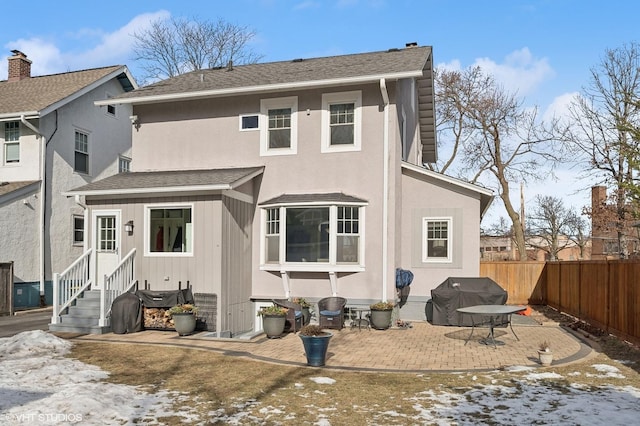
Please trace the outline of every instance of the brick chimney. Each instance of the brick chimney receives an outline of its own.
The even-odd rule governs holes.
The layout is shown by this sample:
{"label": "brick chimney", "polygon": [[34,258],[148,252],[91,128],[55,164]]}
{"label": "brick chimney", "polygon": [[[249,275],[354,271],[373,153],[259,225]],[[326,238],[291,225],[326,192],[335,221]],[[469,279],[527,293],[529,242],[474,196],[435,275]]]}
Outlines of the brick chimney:
{"label": "brick chimney", "polygon": [[10,82],[19,81],[31,77],[31,65],[32,61],[27,59],[27,56],[23,52],[16,50],[11,50],[14,55],[8,58],[8,81]]}

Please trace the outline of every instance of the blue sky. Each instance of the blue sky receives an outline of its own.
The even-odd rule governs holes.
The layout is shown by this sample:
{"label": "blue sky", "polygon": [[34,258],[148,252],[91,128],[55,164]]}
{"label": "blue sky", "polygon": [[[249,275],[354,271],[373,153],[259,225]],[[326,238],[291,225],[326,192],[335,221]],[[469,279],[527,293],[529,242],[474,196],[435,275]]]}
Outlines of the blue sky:
{"label": "blue sky", "polygon": [[[0,43],[7,57],[12,49],[23,50],[33,62],[32,74],[44,74],[118,64],[126,64],[135,75],[139,74],[131,50],[133,32],[146,27],[154,19],[167,16],[223,19],[232,23],[249,27],[257,33],[251,47],[267,61],[272,61],[383,50],[394,47],[402,47],[408,42],[433,46],[435,63],[464,68],[476,64],[482,65],[510,90],[517,90],[529,105],[537,105],[541,111],[560,110],[569,97],[588,83],[590,68],[598,64],[607,48],[617,48],[638,39],[638,21],[640,3],[633,0],[596,1],[592,0],[460,0],[456,1],[408,0],[247,0],[219,1],[189,0],[185,1],[145,0],[127,1],[113,0],[109,2],[79,1],[34,1],[27,3],[13,3],[5,8],[5,18],[0,28]],[[525,199],[530,202],[537,193],[551,189],[564,196],[567,204],[578,208],[589,201],[589,193],[573,195],[574,190],[584,188],[584,182],[576,182],[574,171],[566,170],[561,173],[562,183],[548,182],[526,186]],[[6,78],[6,59],[0,62],[0,79]],[[503,215],[495,208],[492,217]]]}

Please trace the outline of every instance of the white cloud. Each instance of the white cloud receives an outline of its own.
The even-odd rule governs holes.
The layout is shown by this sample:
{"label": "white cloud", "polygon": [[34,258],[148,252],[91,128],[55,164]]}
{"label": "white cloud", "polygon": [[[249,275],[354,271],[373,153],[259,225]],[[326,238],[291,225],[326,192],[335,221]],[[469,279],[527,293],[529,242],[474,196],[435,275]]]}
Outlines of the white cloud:
{"label": "white cloud", "polygon": [[550,122],[554,118],[562,119],[569,116],[569,107],[574,99],[579,95],[578,92],[570,92],[555,97],[549,106],[545,110],[542,117],[545,122]]}
{"label": "white cloud", "polygon": [[[555,75],[555,72],[549,64],[547,58],[537,58],[532,55],[528,48],[524,48],[514,51],[507,55],[501,63],[499,63],[487,57],[475,59],[474,63],[469,66],[478,66],[482,68],[484,72],[493,75],[497,83],[503,85],[505,89],[511,92],[516,92],[521,96],[525,96],[534,92],[542,82],[551,78]],[[450,70],[460,70],[463,68],[460,60],[452,60],[451,62],[439,64],[438,67],[442,67]]]}
{"label": "white cloud", "polygon": [[[124,26],[108,33],[95,29],[78,29],[75,33],[65,36],[73,40],[91,38],[98,38],[98,44],[86,50],[61,50],[55,42],[46,41],[41,37],[35,37],[28,39],[18,39],[7,43],[3,46],[10,50],[17,49],[25,53],[32,62],[32,75],[43,75],[111,65],[125,64],[131,66],[133,41],[133,33],[146,29],[155,20],[169,18],[170,12],[163,10],[155,12],[140,14],[132,19]],[[0,79],[6,79],[7,73],[7,60],[0,62]]]}
{"label": "white cloud", "polygon": [[103,34],[101,44],[86,52],[79,55],[78,60],[85,64],[98,64],[95,66],[105,65],[124,64],[131,60],[131,55],[134,43],[133,34],[144,30],[149,27],[152,22],[161,19],[165,19],[171,16],[169,12],[162,10],[157,12],[142,14],[135,17],[124,26],[111,33]]}

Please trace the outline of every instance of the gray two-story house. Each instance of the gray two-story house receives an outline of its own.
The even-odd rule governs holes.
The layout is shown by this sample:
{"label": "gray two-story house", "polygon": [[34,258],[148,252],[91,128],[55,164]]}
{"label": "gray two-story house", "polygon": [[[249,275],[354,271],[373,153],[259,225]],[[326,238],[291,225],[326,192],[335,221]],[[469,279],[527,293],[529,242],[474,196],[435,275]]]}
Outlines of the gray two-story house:
{"label": "gray two-story house", "polygon": [[100,180],[67,192],[67,196],[79,196],[88,210],[87,234],[93,240],[87,258],[94,271],[87,288],[111,287],[111,272],[127,257],[125,290],[135,280],[157,290],[176,289],[178,282],[191,285],[194,292],[213,295],[216,301],[216,331],[232,335],[258,328],[256,309],[273,298],[302,297],[313,300],[336,294],[357,305],[396,298],[395,268],[411,269],[415,276],[402,318],[424,318],[424,306],[432,289],[449,276],[474,276],[478,275],[480,219],[493,197],[489,190],[427,170],[423,165],[437,161],[434,112],[432,48],[409,45],[405,48],[378,52],[225,67],[192,72],[117,96],[109,103],[133,106],[132,121],[133,130],[131,172]]}
{"label": "gray two-story house", "polygon": [[131,104],[95,106],[94,102],[118,96],[138,87],[125,66],[115,66],[36,76],[31,76],[31,60],[22,52],[15,50],[8,60],[8,78],[0,83],[0,262],[13,264],[13,279],[15,287],[15,303],[16,307],[37,306],[44,302],[45,292],[51,304],[52,271],[61,271],[85,251],[84,209],[61,193],[115,173],[124,168],[130,158],[132,128],[130,124]]}

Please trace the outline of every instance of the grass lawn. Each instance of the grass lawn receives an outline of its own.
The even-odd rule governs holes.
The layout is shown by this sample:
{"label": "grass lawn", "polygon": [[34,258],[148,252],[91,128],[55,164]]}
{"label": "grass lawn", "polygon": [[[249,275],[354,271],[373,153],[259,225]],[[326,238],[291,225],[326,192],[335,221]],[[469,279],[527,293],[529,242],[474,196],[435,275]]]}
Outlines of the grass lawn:
{"label": "grass lawn", "polygon": [[[606,418],[611,415],[625,422],[626,410],[637,417],[636,404],[623,405],[628,397],[637,404],[640,400],[640,358],[636,349],[614,339],[601,338],[602,351],[595,356],[582,362],[562,367],[501,371],[430,374],[368,373],[336,371],[325,368],[290,367],[226,356],[202,350],[142,345],[88,342],[76,341],[70,356],[86,363],[97,365],[110,373],[109,382],[139,386],[151,393],[162,391],[175,392],[174,413],[158,420],[164,424],[183,424],[186,418],[196,418],[206,424],[318,424],[322,425],[415,424],[518,424],[548,423],[552,419],[560,422],[564,417],[570,424],[581,424],[580,410],[584,410],[584,420],[590,422],[594,415],[603,415],[603,422],[611,424]],[[599,401],[603,407],[611,406],[610,415],[598,407]],[[623,402],[617,408],[610,400]]]}

